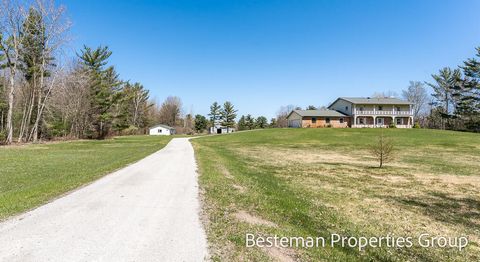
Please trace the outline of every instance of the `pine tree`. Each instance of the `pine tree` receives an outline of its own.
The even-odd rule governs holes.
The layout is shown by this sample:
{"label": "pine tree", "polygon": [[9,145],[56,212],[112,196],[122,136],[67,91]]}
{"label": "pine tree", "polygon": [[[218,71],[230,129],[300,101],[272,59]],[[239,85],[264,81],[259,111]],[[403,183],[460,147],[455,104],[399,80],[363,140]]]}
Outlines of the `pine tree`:
{"label": "pine tree", "polygon": [[247,129],[251,130],[255,128],[255,120],[249,113],[245,118],[245,124],[247,128]]}
{"label": "pine tree", "polygon": [[237,124],[237,127],[239,131],[245,130],[247,129],[246,120],[244,115],[242,115],[239,120]]}
{"label": "pine tree", "polygon": [[227,101],[228,102],[225,102],[223,106],[223,110],[221,111],[221,115],[222,125],[226,126],[227,128],[227,133],[229,132],[229,128],[231,128],[235,126],[235,119],[237,115],[236,114],[237,110],[235,110],[233,105],[231,102]]}
{"label": "pine tree", "polygon": [[268,122],[267,118],[263,116],[259,116],[259,118],[258,116],[255,122],[256,126],[256,127],[261,128],[262,128],[262,129],[267,127],[268,123]]}
{"label": "pine tree", "polygon": [[[46,30],[42,15],[35,8],[31,7],[27,16],[22,25],[21,36],[21,50],[20,59],[21,61],[20,68],[27,83],[22,89],[24,94],[23,111],[18,140],[22,142],[23,138],[36,140],[38,135],[38,131],[41,127],[35,125],[36,121],[40,125],[44,121],[36,120],[37,116],[41,119],[40,110],[42,98],[47,94],[42,79],[50,76],[50,72],[47,68],[50,66],[55,66],[53,63],[54,58],[45,56],[49,53],[45,51],[46,47]],[[33,126],[29,136],[26,134],[33,123]]]}
{"label": "pine tree", "polygon": [[[434,92],[432,95],[436,100],[436,104],[435,105],[442,109],[441,115],[443,119],[449,119],[453,118],[453,110],[455,107],[455,97],[454,95],[455,91],[458,87],[461,80],[461,72],[458,68],[453,70],[447,67],[440,70],[438,75],[433,74],[432,77],[435,81],[435,83],[426,83],[431,86]],[[442,127],[445,129],[445,120]]]}
{"label": "pine tree", "polygon": [[[465,78],[461,85],[458,86],[455,95],[458,102],[456,106],[456,112],[463,118],[465,122],[466,128],[471,130],[480,131],[480,62],[474,58],[471,58],[464,62],[463,70]],[[480,47],[475,48],[477,52],[476,56],[480,58]]]}
{"label": "pine tree", "polygon": [[108,136],[113,121],[115,117],[114,112],[114,107],[121,97],[120,87],[122,82],[119,79],[118,75],[113,67],[111,66],[105,69],[105,67],[108,63],[108,59],[112,53],[108,48],[100,46],[94,50],[88,47],[84,46],[84,48],[79,56],[85,68],[90,75],[90,109],[89,116],[92,128],[87,136],[98,139],[103,139]]}
{"label": "pine tree", "polygon": [[220,105],[216,102],[214,102],[210,107],[210,112],[208,115],[210,119],[210,123],[212,126],[216,125],[219,120],[221,119],[222,109]]}

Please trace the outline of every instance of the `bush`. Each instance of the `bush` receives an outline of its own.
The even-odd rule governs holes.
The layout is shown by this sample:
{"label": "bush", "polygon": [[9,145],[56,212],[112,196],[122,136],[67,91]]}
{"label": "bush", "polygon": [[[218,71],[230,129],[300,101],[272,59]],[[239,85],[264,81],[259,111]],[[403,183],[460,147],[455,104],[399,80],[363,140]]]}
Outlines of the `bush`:
{"label": "bush", "polygon": [[416,122],[413,127],[414,128],[420,128],[420,126],[418,122]]}
{"label": "bush", "polygon": [[139,128],[135,126],[132,125],[127,128],[121,131],[121,135],[135,135],[139,133]]}
{"label": "bush", "polygon": [[396,125],[394,123],[390,123],[389,126],[389,128],[396,128]]}

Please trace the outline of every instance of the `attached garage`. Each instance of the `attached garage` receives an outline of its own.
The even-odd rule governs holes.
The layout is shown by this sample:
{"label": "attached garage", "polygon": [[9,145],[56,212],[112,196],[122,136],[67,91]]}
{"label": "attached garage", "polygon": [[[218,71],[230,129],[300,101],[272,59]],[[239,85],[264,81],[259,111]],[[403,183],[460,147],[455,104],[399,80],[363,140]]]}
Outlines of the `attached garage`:
{"label": "attached garage", "polygon": [[350,117],[346,115],[335,110],[330,110],[294,110],[288,115],[287,119],[289,127],[296,128],[319,128],[324,127],[345,128],[350,126]]}

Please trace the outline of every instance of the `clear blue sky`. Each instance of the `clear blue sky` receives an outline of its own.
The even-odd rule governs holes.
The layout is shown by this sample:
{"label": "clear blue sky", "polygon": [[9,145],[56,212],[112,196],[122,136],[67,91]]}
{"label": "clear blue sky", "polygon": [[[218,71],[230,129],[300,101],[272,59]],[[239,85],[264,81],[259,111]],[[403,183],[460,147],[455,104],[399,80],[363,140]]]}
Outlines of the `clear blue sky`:
{"label": "clear blue sky", "polygon": [[408,84],[408,80],[429,81],[432,73],[445,66],[457,66],[465,59],[474,55],[474,47],[480,45],[480,1],[436,0],[407,1],[346,1],[294,0],[262,1],[234,0],[212,1],[193,0],[147,1],[65,0],[60,2],[67,7],[69,16],[73,23],[71,48],[78,49],[84,44],[91,46],[108,45],[113,52],[111,59],[123,79],[140,82],[151,91],[151,95],[161,101],[171,94],[182,98],[186,114],[192,109],[194,113],[207,114],[209,106],[213,101],[232,101],[241,114],[265,115],[272,118],[280,106],[290,104],[302,106],[313,105],[326,105],[339,96],[368,96],[373,93],[391,90],[400,93]]}

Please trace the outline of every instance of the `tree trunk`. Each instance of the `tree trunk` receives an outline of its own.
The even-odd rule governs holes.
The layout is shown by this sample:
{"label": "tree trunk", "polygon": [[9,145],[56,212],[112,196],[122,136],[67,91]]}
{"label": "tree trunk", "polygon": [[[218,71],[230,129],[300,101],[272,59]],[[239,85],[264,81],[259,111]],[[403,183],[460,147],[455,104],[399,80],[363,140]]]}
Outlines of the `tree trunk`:
{"label": "tree trunk", "polygon": [[10,88],[8,98],[8,106],[9,104],[7,115],[7,133],[6,144],[11,144],[13,140],[13,118],[12,120],[13,112],[13,107],[15,88],[15,83],[14,79],[15,75],[15,69],[13,69],[12,71],[11,69],[10,80]]}

